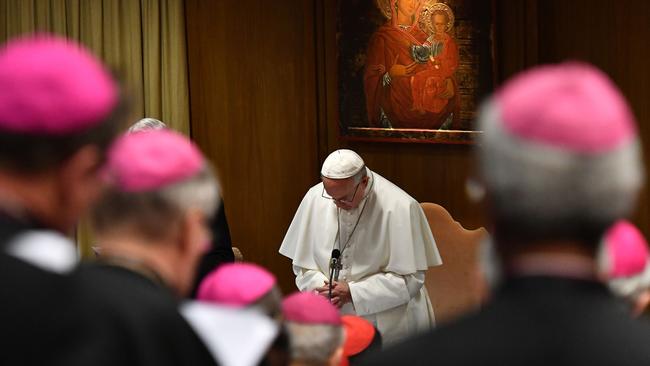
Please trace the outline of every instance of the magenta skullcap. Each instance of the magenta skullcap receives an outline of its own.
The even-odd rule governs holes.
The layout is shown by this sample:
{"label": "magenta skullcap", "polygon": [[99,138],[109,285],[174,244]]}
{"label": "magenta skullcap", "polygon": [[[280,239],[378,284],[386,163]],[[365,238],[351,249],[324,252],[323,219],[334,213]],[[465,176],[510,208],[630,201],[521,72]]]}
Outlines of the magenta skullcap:
{"label": "magenta skullcap", "polygon": [[233,306],[242,307],[254,304],[273,289],[276,284],[276,279],[269,271],[257,265],[249,263],[233,263],[231,264],[224,264],[206,276],[201,283],[198,290],[197,299],[202,301],[219,303]]}
{"label": "magenta skullcap", "polygon": [[605,237],[606,254],[608,259],[609,269],[606,274],[611,278],[628,277],[640,274],[645,269],[647,262],[649,253],[647,243],[641,232],[635,226],[629,222],[624,220],[619,220],[606,232]]}
{"label": "magenta skullcap", "polygon": [[338,309],[322,296],[309,292],[297,292],[288,296],[283,300],[282,307],[284,316],[287,321],[303,324],[322,325],[341,325],[342,323]]}
{"label": "magenta skullcap", "polygon": [[83,47],[71,41],[50,35],[38,35],[10,40],[0,51],[0,129],[14,133],[53,135],[64,135],[82,131],[94,126],[106,119],[118,103],[118,86],[101,62]]}
{"label": "magenta skullcap", "polygon": [[614,149],[632,140],[636,133],[634,117],[622,94],[603,72],[585,63],[570,62],[562,64],[538,67],[517,76],[509,82],[497,93],[496,98],[503,120],[503,129],[520,139],[579,153],[596,154]]}
{"label": "magenta skullcap", "polygon": [[191,142],[187,137],[171,130],[154,130],[146,132],[122,135],[110,148],[105,173],[108,179],[120,189],[126,192],[141,192],[159,189],[171,184],[183,181],[199,173],[205,164],[204,158],[196,145]]}

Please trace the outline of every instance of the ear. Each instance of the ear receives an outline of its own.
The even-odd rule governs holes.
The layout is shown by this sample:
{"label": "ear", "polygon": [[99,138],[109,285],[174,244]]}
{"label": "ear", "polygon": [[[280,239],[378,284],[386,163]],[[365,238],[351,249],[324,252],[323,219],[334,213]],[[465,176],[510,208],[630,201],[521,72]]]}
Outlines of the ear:
{"label": "ear", "polygon": [[177,280],[176,287],[179,294],[183,296],[187,295],[191,290],[198,264],[201,256],[208,248],[210,240],[210,232],[207,224],[205,215],[198,209],[191,209],[186,211],[182,219],[179,232],[179,239],[175,249],[176,271],[176,276]]}
{"label": "ear", "polygon": [[341,344],[341,346],[337,348],[330,358],[329,357],[328,364],[330,366],[338,366],[340,363],[343,356],[343,347]]}
{"label": "ear", "polygon": [[66,230],[70,229],[89,207],[96,200],[103,189],[103,185],[100,178],[99,172],[102,161],[102,155],[98,147],[92,145],[88,145],[81,148],[70,157],[57,169],[56,176],[56,187],[57,197],[55,197],[59,211],[58,224],[62,230]]}
{"label": "ear", "polygon": [[367,186],[369,182],[370,177],[367,174],[366,176],[362,178],[362,182],[364,186]]}
{"label": "ear", "polygon": [[633,314],[636,318],[637,317],[641,316],[644,312],[650,305],[650,290],[645,290],[638,296],[634,304],[633,305]]}
{"label": "ear", "polygon": [[206,216],[199,209],[190,209],[185,212],[182,220],[180,234],[180,248],[181,252],[190,254],[198,252],[202,253],[209,249],[209,245],[211,237],[207,224]]}

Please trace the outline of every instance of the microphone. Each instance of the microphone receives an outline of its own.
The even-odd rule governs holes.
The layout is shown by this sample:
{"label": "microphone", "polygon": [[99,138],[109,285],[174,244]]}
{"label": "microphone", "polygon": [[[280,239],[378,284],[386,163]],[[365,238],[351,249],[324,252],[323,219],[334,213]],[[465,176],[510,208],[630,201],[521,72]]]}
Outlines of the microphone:
{"label": "microphone", "polygon": [[337,281],[338,279],[339,263],[340,254],[341,254],[339,249],[333,249],[332,254],[331,252],[330,267],[329,290],[329,291],[328,295],[331,302],[332,295],[333,281],[333,276]]}
{"label": "microphone", "polygon": [[333,278],[334,276],[334,281],[338,281],[339,273],[339,271],[341,267],[340,254],[341,254],[339,250],[338,249],[334,249],[332,253],[332,259],[334,267],[334,271]]}
{"label": "microphone", "polygon": [[330,269],[336,268],[339,262],[340,254],[341,254],[339,249],[333,249],[332,254],[331,252]]}

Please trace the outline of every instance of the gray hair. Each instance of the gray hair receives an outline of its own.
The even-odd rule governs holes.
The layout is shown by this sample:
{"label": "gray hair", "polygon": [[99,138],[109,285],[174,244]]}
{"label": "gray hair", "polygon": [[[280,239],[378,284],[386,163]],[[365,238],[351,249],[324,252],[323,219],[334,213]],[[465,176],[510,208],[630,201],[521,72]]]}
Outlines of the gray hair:
{"label": "gray hair", "polygon": [[642,293],[650,288],[650,265],[646,265],[644,271],[634,276],[608,279],[607,284],[611,292],[620,297],[632,302],[635,302]]}
{"label": "gray hair", "polygon": [[94,229],[99,233],[107,233],[117,228],[126,226],[133,229],[140,235],[151,240],[163,239],[167,236],[174,225],[189,209],[198,209],[208,217],[212,216],[218,207],[220,200],[220,190],[218,182],[210,166],[206,164],[202,170],[193,177],[156,190],[141,192],[124,192],[115,187],[108,189],[91,212],[91,221]]}
{"label": "gray hair", "polygon": [[286,324],[290,337],[290,350],[292,361],[300,361],[317,365],[326,365],[330,358],[343,343],[344,339],[344,331],[342,326],[328,325],[303,324],[292,322],[287,322]]}
{"label": "gray hair", "polygon": [[167,128],[166,124],[161,121],[157,119],[147,117],[139,120],[135,123],[128,129],[127,133],[131,133],[143,131],[154,130],[165,129]]}
{"label": "gray hair", "polygon": [[251,303],[251,308],[258,309],[262,313],[268,316],[273,319],[280,319],[282,315],[282,294],[279,288],[275,285],[269,292],[264,295],[258,300],[252,304]]}
{"label": "gray hair", "polygon": [[363,178],[367,176],[367,170],[365,165],[364,165],[359,172],[356,173],[353,177],[354,184],[358,184]]}
{"label": "gray hair", "polygon": [[505,222],[517,222],[531,234],[536,235],[556,234],[571,235],[586,227],[597,230],[603,230],[615,220],[630,214],[644,178],[640,144],[638,140],[623,145],[614,150],[596,155],[580,154],[526,141],[522,141],[502,130],[500,111],[492,99],[482,106],[479,117],[480,128],[484,131],[482,142],[479,148],[479,169],[491,196],[495,219],[501,219]]}
{"label": "gray hair", "polygon": [[[631,302],[635,302],[638,296],[650,288],[650,259],[642,271],[633,275],[625,277],[616,277],[607,279],[607,285],[612,293],[617,296]],[[608,252],[605,238],[603,238],[600,243],[597,251],[596,260],[598,271],[601,275],[607,276],[612,264],[612,259]]]}

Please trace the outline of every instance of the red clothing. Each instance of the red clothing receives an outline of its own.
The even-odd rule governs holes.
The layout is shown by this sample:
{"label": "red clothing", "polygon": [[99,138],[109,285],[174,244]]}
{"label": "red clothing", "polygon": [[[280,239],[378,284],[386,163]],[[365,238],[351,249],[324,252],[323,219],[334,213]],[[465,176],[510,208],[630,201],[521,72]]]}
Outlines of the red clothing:
{"label": "red clothing", "polygon": [[[366,69],[364,75],[364,85],[368,117],[370,125],[376,127],[380,127],[380,107],[384,112],[394,128],[438,129],[450,113],[454,111],[454,120],[458,119],[457,106],[457,93],[439,113],[428,111],[419,111],[413,108],[413,101],[410,76],[392,78],[389,85],[383,85],[383,77],[394,64],[408,65],[413,63],[410,50],[411,45],[422,45],[428,36],[416,26],[410,27],[407,32],[388,23],[379,28],[370,39],[367,55]],[[417,64],[414,75],[433,66],[431,63]]]}
{"label": "red clothing", "polygon": [[448,90],[448,86],[453,87],[453,93],[452,100],[458,93],[458,89],[453,76],[458,66],[458,59],[459,57],[458,48],[454,40],[447,34],[443,34],[438,41],[442,43],[442,52],[427,63],[428,67],[424,70],[419,72],[411,78],[411,83],[413,102],[413,108],[421,112],[427,111],[436,113],[440,113],[448,104],[451,99],[438,96]]}

